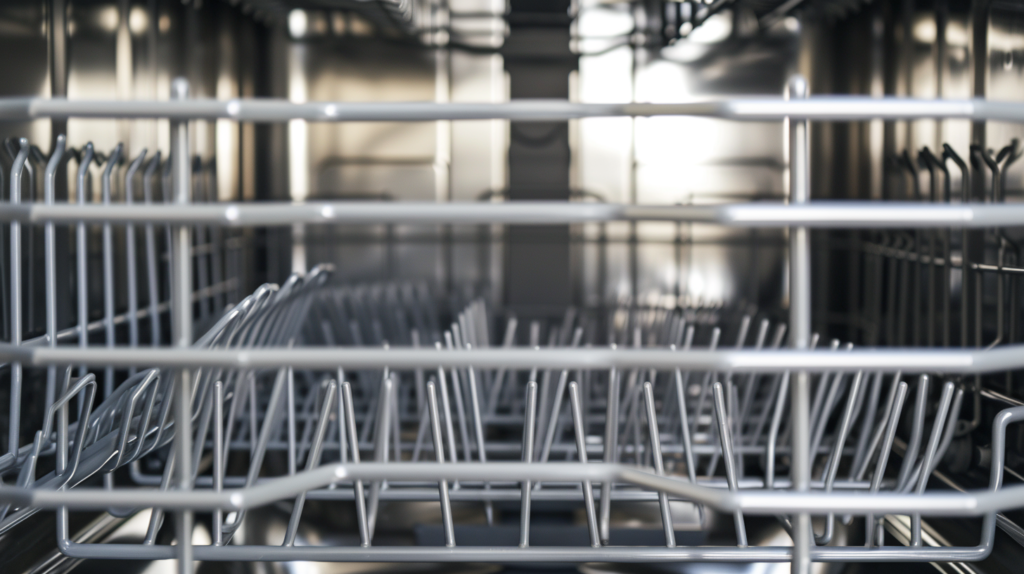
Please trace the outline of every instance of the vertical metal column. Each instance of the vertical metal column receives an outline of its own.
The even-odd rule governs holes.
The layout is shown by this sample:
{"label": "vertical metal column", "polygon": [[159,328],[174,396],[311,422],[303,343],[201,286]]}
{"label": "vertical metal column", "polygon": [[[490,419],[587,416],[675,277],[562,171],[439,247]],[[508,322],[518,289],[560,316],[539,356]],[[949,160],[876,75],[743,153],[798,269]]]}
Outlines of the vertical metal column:
{"label": "vertical metal column", "polygon": [[[192,340],[192,281],[191,250],[192,244],[191,229],[190,225],[175,225],[173,229],[171,304],[172,336],[174,346],[179,348],[190,347]],[[191,390],[190,369],[184,368],[178,372],[174,388],[174,444],[173,448],[175,479],[178,490],[189,490],[191,486]],[[186,120],[171,121],[171,152],[174,204],[189,204],[191,196],[191,158],[188,125]],[[194,517],[192,511],[180,511],[177,515],[177,545],[178,571],[184,574],[191,574],[193,565],[191,538]],[[172,82],[171,98],[177,100],[188,99],[189,85],[185,78],[177,78]]]}
{"label": "vertical metal column", "polygon": [[[509,91],[511,100],[530,98],[569,98],[569,76],[578,66],[578,57],[570,51],[573,4],[572,0],[510,0],[506,18],[510,30],[501,50],[505,68],[509,75]],[[506,306],[519,317],[558,318],[573,301],[574,278],[571,233],[569,225],[511,225],[506,227],[504,294]],[[570,154],[568,121],[521,122],[510,122],[508,161],[508,201],[570,201]]]}
{"label": "vertical metal column", "polygon": [[[795,349],[805,349],[809,347],[811,336],[811,261],[809,231],[806,227],[790,227],[790,346]],[[797,372],[795,378],[795,384],[791,387],[792,449],[791,477],[794,489],[800,491],[808,491],[810,483],[809,423],[810,377],[807,372]],[[810,202],[809,148],[808,143],[809,136],[808,121],[789,119],[790,202],[794,204]],[[810,550],[813,538],[809,513],[795,515],[793,522],[794,551],[792,569],[792,574],[810,574]],[[807,81],[798,75],[791,78],[789,84],[789,98],[806,98],[808,94]]]}

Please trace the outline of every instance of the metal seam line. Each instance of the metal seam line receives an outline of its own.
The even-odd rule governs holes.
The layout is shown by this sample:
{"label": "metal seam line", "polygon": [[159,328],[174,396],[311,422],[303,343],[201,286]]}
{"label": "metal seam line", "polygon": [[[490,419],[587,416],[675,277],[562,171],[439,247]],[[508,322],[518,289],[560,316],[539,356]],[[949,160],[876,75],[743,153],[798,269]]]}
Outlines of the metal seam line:
{"label": "metal seam line", "polygon": [[988,101],[980,99],[948,100],[837,95],[824,95],[795,100],[769,96],[734,98],[666,104],[641,103],[625,104],[586,104],[557,100],[532,100],[496,103],[368,102],[329,102],[295,103],[279,99],[199,99],[163,101],[68,100],[57,98],[0,98],[0,121],[20,121],[43,118],[96,118],[196,120],[225,119],[250,122],[283,122],[295,119],[319,122],[364,121],[417,121],[507,119],[521,121],[548,121],[593,117],[681,115],[713,117],[741,121],[769,121],[786,119],[829,121],[856,121],[874,119],[936,119],[940,118],[1024,122],[1024,105],[1019,103]]}

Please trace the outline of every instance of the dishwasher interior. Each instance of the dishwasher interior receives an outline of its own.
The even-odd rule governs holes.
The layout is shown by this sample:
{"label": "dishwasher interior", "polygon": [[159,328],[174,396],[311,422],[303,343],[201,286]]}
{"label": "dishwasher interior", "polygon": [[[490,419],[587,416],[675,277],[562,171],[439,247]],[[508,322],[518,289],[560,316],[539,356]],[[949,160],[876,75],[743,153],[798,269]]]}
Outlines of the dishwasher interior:
{"label": "dishwasher interior", "polygon": [[1023,296],[1024,4],[1003,0],[7,0],[0,13],[0,441],[0,572],[635,572],[710,573],[1018,572],[1024,555]]}

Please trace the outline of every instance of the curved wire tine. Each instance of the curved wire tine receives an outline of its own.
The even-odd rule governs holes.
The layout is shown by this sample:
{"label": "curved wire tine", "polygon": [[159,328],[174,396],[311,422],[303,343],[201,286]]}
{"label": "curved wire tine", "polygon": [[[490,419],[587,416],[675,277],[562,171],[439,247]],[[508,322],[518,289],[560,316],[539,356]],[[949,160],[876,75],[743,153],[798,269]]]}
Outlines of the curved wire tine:
{"label": "curved wire tine", "polygon": [[947,418],[948,422],[943,431],[943,437],[935,457],[935,463],[928,473],[929,475],[943,458],[957,430],[965,390],[961,387],[956,392],[950,409],[950,413]]}
{"label": "curved wire tine", "polygon": [[[603,462],[608,463],[618,462],[619,407],[621,374],[619,370],[612,368],[609,373],[608,393],[607,398]],[[602,485],[600,504],[600,537],[603,544],[608,544],[610,535],[610,515],[611,493],[613,485],[612,481],[604,481]],[[613,350],[616,345],[612,345]]]}
{"label": "curved wire tine", "polygon": [[[738,483],[734,463],[731,432],[725,405],[723,386],[720,382],[714,382],[713,387],[714,412],[719,431],[719,438],[722,448],[729,490],[733,492],[738,491]],[[734,519],[738,547],[747,547],[747,541],[743,512],[737,509],[734,513]]]}
{"label": "curved wire tine", "polygon": [[849,474],[848,479],[853,480],[861,462],[867,453],[869,441],[872,434],[871,430],[875,422],[877,411],[879,401],[881,397],[881,389],[884,379],[883,373],[879,372],[874,372],[867,400],[867,408],[861,421],[861,426],[855,453],[850,465]]}
{"label": "curved wire tine", "polygon": [[[895,392],[893,406],[887,420],[883,445],[879,453],[875,472],[872,478],[869,492],[873,494],[878,492],[884,475],[899,419],[906,397],[908,385],[901,380],[894,388]],[[870,513],[865,518],[866,531],[865,536],[865,546],[870,547],[874,545],[876,526],[874,515]]]}
{"label": "curved wire tine", "polygon": [[[127,399],[127,405],[121,415],[122,421],[119,433],[120,443],[116,460],[111,466],[111,471],[125,463],[129,459],[126,455],[130,434],[130,430],[134,417],[135,409],[138,401],[154,381],[158,380],[159,371],[153,368],[145,376],[142,381],[134,386]],[[140,418],[136,441],[136,454],[140,449],[144,438],[145,420]]]}
{"label": "curved wire tine", "polygon": [[[70,369],[68,369],[64,383],[64,391],[47,411],[42,429],[36,435],[32,453],[27,458],[19,477],[19,484],[27,485],[35,471],[35,463],[44,444],[48,442],[55,413],[59,413],[57,436],[57,463],[55,471],[55,477],[62,480],[52,488],[56,490],[64,490],[74,477],[79,465],[87,434],[96,392],[96,378],[91,374],[78,380],[72,388],[70,384]],[[69,450],[67,404],[71,398],[81,394],[83,398],[80,403],[83,407],[77,427],[74,442],[74,450],[69,458],[68,454]],[[0,522],[10,510],[10,504],[4,504],[0,509]]]}
{"label": "curved wire tine", "polygon": [[[56,283],[56,249],[55,226],[53,222],[47,222],[44,226],[44,273],[47,343],[51,348],[56,347],[58,329]],[[63,162],[66,148],[66,137],[62,134],[57,137],[53,152],[47,164],[44,177],[44,202],[48,205],[53,205],[55,201],[57,172]],[[47,371],[45,408],[49,408],[56,398],[56,366],[49,366]]]}
{"label": "curved wire tine", "polygon": [[[111,348],[115,346],[114,305],[114,269],[113,236],[112,225],[106,221],[102,226],[102,259],[104,326],[107,347]],[[104,205],[110,205],[112,193],[111,184],[111,178],[113,170],[119,163],[124,145],[119,143],[115,148],[108,159],[101,178],[101,200]],[[104,368],[104,397],[109,397],[114,392],[114,370],[111,365]]]}
{"label": "curved wire tine", "polygon": [[[570,399],[577,450],[580,462],[584,464],[588,462],[585,437],[582,418],[582,408],[580,400],[578,384],[572,381],[569,386]],[[597,548],[601,546],[591,480],[584,480],[582,484],[583,488],[585,510],[587,519],[591,547]]]}
{"label": "curved wire tine", "polygon": [[862,480],[873,457],[875,451],[881,443],[886,429],[887,428],[885,423],[889,418],[895,403],[901,377],[901,373],[897,372],[893,377],[893,383],[886,402],[886,405],[880,418],[881,424],[878,424],[875,431],[862,459],[853,476],[853,479],[858,481]]}
{"label": "curved wire tine", "polygon": [[[36,434],[32,450],[21,469],[17,483],[18,487],[28,487],[34,475],[35,464],[42,450],[50,444],[53,431],[53,423],[55,416],[60,418],[69,400],[83,392],[95,391],[95,378],[88,376],[77,381],[74,386],[70,386],[70,370],[68,370],[65,380],[64,389],[60,396],[47,408],[42,427]],[[67,422],[59,419],[57,434],[57,463],[56,476],[63,475],[69,463],[68,459]],[[85,441],[84,439],[76,439],[76,451],[80,453]],[[79,427],[87,430],[79,431],[80,435],[87,431],[89,425],[87,417]],[[72,474],[78,463],[77,459],[71,458]],[[92,415],[92,399],[88,398],[87,402],[89,406],[88,415]]]}
{"label": "curved wire tine", "polygon": [[[831,454],[824,473],[824,487],[826,492],[832,491],[842,455],[856,409],[862,399],[861,392],[863,376],[863,372],[859,371],[855,376],[850,389],[847,402],[839,426]],[[825,530],[822,536],[815,536],[817,545],[826,545],[831,542],[834,531],[834,513],[829,513],[826,518]]]}
{"label": "curved wire tine", "polygon": [[[955,385],[951,382],[946,382],[943,387],[938,408],[936,412],[931,435],[926,449],[926,453],[922,462],[920,476],[916,486],[916,494],[923,494],[927,485],[933,466],[938,447],[942,437],[942,431],[951,402]],[[912,514],[912,524],[911,547],[920,547],[922,543],[921,526],[921,514]]]}
{"label": "curved wire tine", "polygon": [[918,384],[915,396],[915,405],[912,423],[911,434],[907,444],[907,449],[900,467],[896,485],[896,491],[902,491],[909,479],[918,455],[923,435],[924,419],[926,414],[929,379],[928,375],[921,375],[918,379]]}
{"label": "curved wire tine", "polygon": [[[344,423],[347,428],[348,437],[351,443],[352,461],[357,464],[360,462],[358,435],[356,431],[354,403],[350,383],[346,380],[342,385],[342,396],[345,412]],[[356,515],[359,527],[361,547],[371,547],[371,538],[367,518],[363,481],[358,479],[354,481]]]}
{"label": "curved wire tine", "polygon": [[[649,382],[645,382],[643,390],[648,422],[648,428],[656,473],[664,476],[664,466],[661,448],[659,431],[653,393],[653,385]],[[667,493],[659,491],[658,495],[666,543],[666,547],[673,548],[676,544],[674,530],[674,525]]]}
{"label": "curved wire tine", "polygon": [[[524,418],[522,462],[533,463],[536,423],[538,386],[536,381],[530,381],[527,386]],[[531,517],[531,496],[532,482],[528,480],[521,483],[520,548],[525,548],[529,546]]]}
{"label": "curved wire tine", "polygon": [[[323,398],[318,421],[309,453],[306,460],[306,471],[310,471],[318,466],[321,458],[324,440],[330,419],[330,414],[337,392],[337,382],[332,380],[328,384]],[[282,546],[294,546],[295,539],[307,493],[303,492],[295,501],[289,521]]]}

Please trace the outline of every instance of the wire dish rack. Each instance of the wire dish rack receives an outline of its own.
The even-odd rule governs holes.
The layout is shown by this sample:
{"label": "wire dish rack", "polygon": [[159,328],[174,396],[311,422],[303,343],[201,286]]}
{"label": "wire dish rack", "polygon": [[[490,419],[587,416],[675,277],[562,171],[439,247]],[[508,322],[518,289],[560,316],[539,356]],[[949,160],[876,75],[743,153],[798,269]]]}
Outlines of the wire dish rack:
{"label": "wire dish rack", "polygon": [[[808,121],[938,118],[1024,121],[1024,104],[808,96],[802,79],[793,79],[788,99],[771,97],[677,104],[588,105],[546,101],[493,104],[352,104],[190,100],[181,79],[167,102],[1,101],[0,120],[52,117],[164,118],[172,121],[172,148],[165,162],[159,154],[122,160],[123,150],[67,149],[61,137],[49,158],[23,140],[11,149],[13,165],[0,217],[10,228],[4,295],[10,302],[1,354],[11,375],[7,454],[0,457],[0,533],[16,528],[35,512],[56,512],[58,547],[71,558],[176,559],[184,572],[197,560],[452,562],[792,562],[795,572],[808,572],[812,562],[965,562],[983,559],[991,551],[997,526],[1013,534],[1015,525],[999,512],[1024,506],[1024,486],[1002,486],[1007,426],[1024,419],[1024,406],[1007,408],[993,422],[989,485],[983,490],[955,492],[935,470],[956,436],[980,425],[977,376],[1019,369],[1024,363],[1014,324],[1002,329],[1003,305],[1015,305],[1016,246],[998,230],[1024,221],[1024,206],[1001,203],[998,170],[1020,155],[1015,143],[997,155],[979,149],[970,160],[993,169],[993,203],[956,202],[948,189],[902,202],[809,202]],[[419,204],[349,203],[259,204],[217,203],[203,164],[189,161],[189,120],[222,118],[258,122],[511,118],[527,120],[596,116],[680,114],[788,123],[790,202],[703,206],[649,206],[570,203]],[[446,325],[428,289],[410,284],[337,285],[326,265],[240,298],[238,228],[295,224],[400,223],[578,223],[616,220],[669,220],[790,229],[788,320],[692,308],[607,308],[609,332],[597,332],[592,310],[571,310],[548,334],[473,300]],[[879,349],[819,340],[810,327],[810,228],[873,229],[859,252],[878,273],[870,320]],[[970,337],[966,297],[953,306],[948,289],[954,268],[967,279],[996,276],[1001,330],[993,343]],[[69,533],[69,512],[100,509],[119,517],[149,510],[147,534],[141,543],[83,544]],[[436,503],[438,525],[413,546],[374,546],[384,502]],[[61,225],[75,231],[78,327],[58,332],[54,237]],[[46,335],[23,341],[26,302],[23,234],[43,228],[44,319]],[[456,506],[480,508],[489,523],[497,505],[519,504],[519,529],[482,545],[461,545]],[[324,501],[355,517],[356,540],[346,544],[315,544],[301,537],[307,501]],[[580,510],[585,535],[575,543],[551,547],[531,534],[532,505],[552,502]],[[78,164],[79,190],[88,190],[87,169],[93,162],[105,166],[99,201],[55,202],[54,174],[72,160]],[[624,505],[654,509],[660,535],[641,544],[617,541],[612,509]],[[238,535],[248,512],[288,502],[288,522],[281,538],[256,545]],[[929,516],[981,518],[976,546],[942,545],[921,523]],[[745,519],[776,516],[792,538],[792,546],[751,545]],[[985,241],[999,250],[997,264],[969,260],[951,229],[986,229]],[[20,418],[23,386],[39,384],[46,388],[43,425],[28,435]],[[732,517],[735,545],[711,547],[698,536],[712,515]],[[89,293],[85,249],[98,228],[102,254],[102,294]],[[949,149],[941,159],[924,149],[922,164],[941,171],[951,161],[967,174],[966,162]],[[43,173],[43,201],[23,200],[22,180]],[[210,544],[192,544],[195,514],[212,523]],[[849,545],[837,530],[862,523],[863,544]],[[113,201],[111,180],[125,160],[122,201]],[[120,260],[110,237],[123,228],[130,251]],[[167,513],[174,514],[175,543],[158,536]],[[90,324],[88,310],[98,294],[105,318]],[[910,300],[927,290],[927,303],[904,306],[886,289]],[[115,292],[127,291],[127,312],[116,314]],[[904,545],[885,546],[886,527]],[[961,325],[960,347],[952,347],[954,323]],[[173,327],[170,342],[161,333],[167,316]],[[917,273],[882,272],[915,264]],[[206,330],[193,339],[194,320]],[[124,264],[126,283],[114,279]]]}

